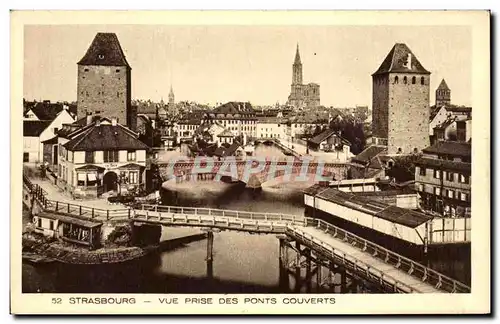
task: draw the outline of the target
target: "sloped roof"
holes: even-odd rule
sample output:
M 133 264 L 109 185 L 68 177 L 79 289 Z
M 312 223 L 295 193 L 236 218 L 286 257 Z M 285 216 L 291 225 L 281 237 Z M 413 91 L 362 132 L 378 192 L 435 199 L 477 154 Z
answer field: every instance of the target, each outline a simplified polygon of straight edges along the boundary
M 58 136 L 55 136 L 47 140 L 43 141 L 42 140 L 42 144 L 57 144 L 58 142 Z
M 228 102 L 214 109 L 212 112 L 216 114 L 255 114 L 255 112 L 250 102 Z
M 69 151 L 92 151 L 115 150 L 147 150 L 149 147 L 137 138 L 134 133 L 121 125 L 117 124 L 117 125 L 104 124 L 96 125 L 95 124 L 82 133 L 73 138 L 64 145 Z
M 362 164 L 366 164 L 372 160 L 376 157 L 381 154 L 387 154 L 387 147 L 383 146 L 373 145 L 371 145 L 354 157 L 352 159 L 353 162 L 358 162 Z
M 125 66 L 130 68 L 118 39 L 115 33 L 97 33 L 97 34 L 91 44 L 83 58 L 78 63 L 78 65 L 119 66 Z
M 456 117 L 450 117 L 452 118 L 447 118 L 444 122 L 440 124 L 433 128 L 440 130 L 441 129 L 445 129 L 456 121 Z
M 403 73 L 410 73 L 427 74 L 431 74 L 422 65 L 406 44 L 402 43 L 396 43 L 386 57 L 378 69 L 373 75 L 398 72 Z M 411 66 L 407 66 L 409 56 L 411 59 Z
M 450 90 L 444 79 L 443 78 L 437 89 L 438 90 Z
M 219 147 L 215 150 L 214 155 L 222 157 L 229 156 L 233 155 L 241 145 L 238 141 L 234 141 L 232 145 L 227 148 L 222 146 Z
M 365 213 L 399 224 L 412 228 L 414 228 L 432 219 L 432 217 L 422 213 L 394 206 L 353 193 L 343 192 L 333 188 L 328 188 L 324 190 L 320 190 L 319 188 L 312 188 L 308 191 L 317 198 L 332 202 L 339 205 Z
M 350 145 L 349 141 L 348 141 L 339 135 L 338 134 L 337 135 L 335 130 L 327 129 L 309 140 L 311 142 L 315 144 L 319 144 L 328 138 L 335 135 L 337 137 L 341 139 L 344 144 Z
M 28 120 L 24 120 L 23 123 L 23 136 L 26 137 L 38 137 L 51 123 L 51 121 L 46 121 Z
M 433 145 L 426 148 L 421 151 L 425 154 L 442 154 L 458 156 L 466 156 L 471 157 L 471 145 L 470 143 L 454 141 L 438 141 Z
M 472 109 L 472 107 L 460 106 L 451 105 L 447 105 L 446 108 L 447 111 L 452 112 L 469 113 L 471 113 Z
M 225 130 L 216 136 L 220 137 L 232 137 L 236 136 L 232 133 L 232 131 L 227 128 L 225 129 L 223 129 Z
M 418 165 L 428 166 L 441 169 L 448 170 L 453 170 L 471 173 L 471 165 L 470 163 L 455 161 L 444 160 L 425 157 L 421 157 L 421 158 L 414 163 Z
M 49 120 L 51 121 L 55 119 L 60 112 L 64 110 L 64 104 L 62 103 L 38 102 L 37 101 L 30 109 L 36 116 L 40 120 Z M 76 107 L 73 105 L 68 105 L 69 110 L 72 114 L 76 114 Z

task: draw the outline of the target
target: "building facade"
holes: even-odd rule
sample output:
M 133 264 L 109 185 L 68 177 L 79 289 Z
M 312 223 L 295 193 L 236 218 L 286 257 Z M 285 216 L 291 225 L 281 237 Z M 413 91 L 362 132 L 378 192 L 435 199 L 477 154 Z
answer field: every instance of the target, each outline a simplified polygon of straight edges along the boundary
M 95 37 L 86 53 L 78 63 L 77 97 L 78 115 L 78 119 L 82 118 L 89 114 L 116 119 L 118 123 L 125 125 L 132 130 L 136 130 L 136 117 L 137 113 L 132 106 L 131 101 L 131 68 L 126 59 L 116 34 L 112 33 L 98 33 Z
M 292 79 L 291 90 L 290 94 L 288 98 L 287 104 L 295 107 L 296 108 L 315 108 L 320 106 L 320 86 L 315 83 L 303 84 L 303 73 L 298 44 L 297 45 L 295 59 L 293 65 L 293 70 Z
M 144 185 L 145 181 L 146 158 L 149 147 L 139 140 L 136 133 L 117 123 L 114 119 L 110 121 L 106 119 L 99 118 L 92 123 L 59 138 L 59 150 L 58 185 L 62 188 L 71 193 L 74 197 L 93 198 L 110 191 L 122 193 Z
M 429 146 L 429 92 L 430 72 L 423 67 L 417 58 L 405 44 L 396 43 L 379 68 L 372 76 L 373 89 L 372 106 L 373 137 L 376 144 L 388 146 L 388 154 L 407 154 L 420 151 Z
M 205 122 L 217 122 L 237 136 L 244 135 L 252 138 L 256 137 L 257 131 L 257 121 L 256 114 L 252 106 L 249 102 L 228 102 L 215 108 L 210 112 L 206 113 L 204 118 Z
M 447 217 L 470 217 L 471 209 L 471 162 L 470 164 L 471 145 L 468 143 L 446 141 L 439 142 L 423 150 L 424 156 L 416 163 L 415 180 L 415 184 L 419 197 L 420 208 Z

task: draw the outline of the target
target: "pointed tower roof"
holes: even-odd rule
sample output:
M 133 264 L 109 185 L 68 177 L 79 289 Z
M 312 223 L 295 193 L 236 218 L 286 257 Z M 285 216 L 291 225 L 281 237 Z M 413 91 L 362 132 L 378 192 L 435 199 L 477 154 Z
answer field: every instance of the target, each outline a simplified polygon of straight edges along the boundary
M 78 65 L 124 66 L 130 67 L 126 59 L 117 37 L 115 33 L 97 33 L 89 48 L 83 58 L 78 63 Z
M 407 73 L 430 74 L 422 65 L 406 44 L 402 43 L 396 43 L 378 69 L 373 75 L 383 74 L 387 73 L 398 72 Z
M 297 42 L 296 53 L 294 63 L 295 64 L 301 64 L 301 62 L 299 50 L 299 45 Z
M 170 89 L 169 96 L 173 95 L 174 94 L 172 85 L 171 84 Z
M 437 89 L 440 90 L 450 90 L 446 83 L 444 79 L 443 78 Z

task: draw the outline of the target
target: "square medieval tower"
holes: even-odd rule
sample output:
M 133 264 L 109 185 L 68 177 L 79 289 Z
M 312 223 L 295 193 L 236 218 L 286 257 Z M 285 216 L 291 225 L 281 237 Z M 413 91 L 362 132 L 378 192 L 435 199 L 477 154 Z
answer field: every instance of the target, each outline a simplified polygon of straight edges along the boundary
M 372 114 L 372 123 L 373 137 L 376 144 L 388 146 L 388 154 L 407 154 L 420 151 L 429 145 L 429 135 L 428 130 L 429 118 L 430 72 L 425 69 L 407 46 L 398 42 L 391 50 L 377 71 L 372 76 L 373 89 Z
M 136 117 L 132 109 L 131 102 L 131 68 L 126 59 L 117 37 L 115 33 L 98 33 L 95 37 L 85 55 L 78 63 L 77 101 L 78 115 L 79 119 L 85 117 L 90 114 L 97 115 L 111 119 L 116 118 L 117 122 L 133 130 L 136 128 Z

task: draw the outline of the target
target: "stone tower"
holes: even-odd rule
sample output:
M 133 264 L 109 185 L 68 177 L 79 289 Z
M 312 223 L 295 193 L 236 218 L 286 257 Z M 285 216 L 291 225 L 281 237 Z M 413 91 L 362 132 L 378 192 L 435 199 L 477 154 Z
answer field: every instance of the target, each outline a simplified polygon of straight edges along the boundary
M 118 123 L 125 125 L 134 131 L 136 127 L 136 113 L 134 113 L 131 103 L 131 68 L 126 59 L 116 34 L 112 33 L 98 33 L 95 37 L 83 58 L 77 63 L 78 67 L 77 94 L 77 112 L 79 120 L 89 114 L 110 118 L 116 118 Z
M 422 150 L 429 145 L 429 90 L 430 72 L 423 67 L 417 58 L 404 43 L 396 43 L 376 72 L 372 74 L 373 94 L 372 104 L 373 136 L 376 144 L 388 146 L 388 154 L 407 154 Z
M 435 93 L 435 103 L 436 107 L 440 107 L 444 105 L 450 105 L 451 103 L 451 91 L 447 85 L 444 79 L 443 78 Z

